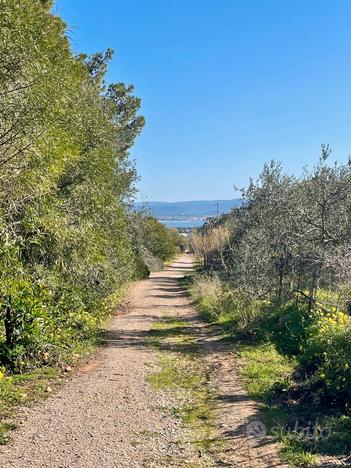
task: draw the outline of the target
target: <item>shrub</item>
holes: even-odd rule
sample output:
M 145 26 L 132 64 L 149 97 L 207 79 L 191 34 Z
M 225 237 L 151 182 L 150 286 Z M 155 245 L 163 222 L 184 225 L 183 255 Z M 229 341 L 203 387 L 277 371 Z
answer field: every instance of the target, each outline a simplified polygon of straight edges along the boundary
M 1 346 L 1 354 L 6 364 L 13 369 L 23 369 L 26 359 L 34 356 L 49 334 L 49 330 L 53 327 L 52 319 L 49 312 L 49 298 L 48 291 L 42 283 L 33 283 L 26 277 L 5 281 L 1 285 L 0 316 L 2 320 L 5 338 Z
M 170 231 L 166 226 L 153 217 L 150 216 L 144 219 L 144 244 L 148 251 L 154 255 L 154 256 L 162 261 L 168 261 L 174 257 L 175 257 L 179 250 L 174 232 Z
M 301 362 L 312 367 L 314 376 L 324 383 L 324 392 L 326 397 L 340 406 L 346 406 L 351 403 L 351 317 L 344 313 L 334 311 L 329 313 L 317 312 L 315 322 L 309 327 L 308 332 L 309 336 L 306 342 Z
M 140 212 L 132 212 L 129 216 L 129 230 L 132 241 L 132 247 L 134 254 L 136 268 L 134 278 L 144 278 L 148 276 L 151 271 L 158 271 L 162 269 L 163 263 L 171 260 L 181 251 L 185 248 L 184 240 L 177 230 L 169 229 L 159 221 L 148 213 Z
M 4 363 L 13 371 L 18 371 L 22 372 L 40 365 L 60 361 L 63 354 L 66 354 L 68 349 L 73 348 L 75 343 L 89 339 L 97 333 L 98 326 L 105 315 L 103 307 L 97 308 L 93 312 L 89 312 L 84 306 L 78 292 L 71 288 L 65 289 L 61 287 L 55 291 L 53 284 L 49 286 L 42 281 L 33 281 L 29 276 L 11 280 L 1 283 L 0 298 L 0 315 L 2 326 L 3 341 L 0 342 L 0 354 Z
M 203 276 L 199 275 L 194 277 L 191 289 L 191 294 L 197 303 L 205 319 L 211 322 L 218 322 L 229 327 L 233 331 L 242 330 L 255 320 L 260 312 L 261 303 L 257 301 L 251 301 L 244 296 L 238 291 L 232 289 L 223 283 L 219 277 L 215 275 L 209 276 Z
M 312 314 L 308 312 L 307 308 L 301 307 L 297 307 L 291 303 L 285 306 L 273 308 L 269 318 L 263 319 L 265 322 L 264 326 L 270 336 L 270 338 L 275 344 L 278 350 L 284 354 L 292 356 L 296 356 L 300 354 L 306 341 L 308 334 L 308 328 L 313 320 Z

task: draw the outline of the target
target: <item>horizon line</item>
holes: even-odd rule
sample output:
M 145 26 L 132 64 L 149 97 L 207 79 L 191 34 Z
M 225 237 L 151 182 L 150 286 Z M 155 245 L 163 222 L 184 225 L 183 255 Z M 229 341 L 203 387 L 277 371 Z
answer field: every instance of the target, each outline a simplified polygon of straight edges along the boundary
M 240 197 L 234 197 L 236 198 L 224 199 L 225 198 L 219 199 L 204 199 L 184 200 L 173 201 L 153 200 L 135 200 L 134 203 L 146 203 L 144 204 L 153 203 L 181 203 L 202 202 L 211 202 L 230 201 L 239 200 L 242 198 Z

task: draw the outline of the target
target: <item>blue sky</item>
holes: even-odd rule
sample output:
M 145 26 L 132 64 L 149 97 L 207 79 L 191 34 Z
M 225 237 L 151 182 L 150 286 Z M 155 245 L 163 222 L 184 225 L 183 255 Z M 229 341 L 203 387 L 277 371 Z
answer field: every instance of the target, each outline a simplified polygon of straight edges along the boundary
M 141 199 L 172 201 L 198 199 L 232 198 L 236 196 L 233 186 L 246 186 L 250 176 L 257 176 L 265 161 L 276 159 L 281 160 L 288 171 L 300 174 L 304 165 L 312 166 L 319 156 L 321 142 L 332 145 L 334 158 L 344 162 L 351 152 L 351 2 L 347 0 L 137 0 L 130 2 L 119 0 L 57 0 L 54 11 L 66 20 L 74 51 L 90 53 L 112 47 L 116 52 L 108 74 L 108 81 L 124 81 L 135 85 L 135 92 L 143 101 L 142 112 L 146 119 L 146 127 L 131 152 L 140 176 Z

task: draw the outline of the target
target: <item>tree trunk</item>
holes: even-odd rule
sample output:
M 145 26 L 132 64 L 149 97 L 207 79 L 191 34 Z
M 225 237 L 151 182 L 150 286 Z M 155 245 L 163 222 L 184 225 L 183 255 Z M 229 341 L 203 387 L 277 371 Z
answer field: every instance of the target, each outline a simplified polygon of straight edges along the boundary
M 9 349 L 13 349 L 14 345 L 14 325 L 13 320 L 12 311 L 10 306 L 7 306 L 6 309 L 5 314 L 5 318 L 4 323 L 5 329 L 6 345 Z
M 312 284 L 310 290 L 310 295 L 308 307 L 308 311 L 311 312 L 315 302 L 315 297 L 317 289 L 318 289 L 319 275 L 317 271 L 314 271 L 312 280 Z
M 278 294 L 278 298 L 280 304 L 282 302 L 283 288 L 284 271 L 285 269 L 284 260 L 281 260 L 279 268 L 279 281 Z

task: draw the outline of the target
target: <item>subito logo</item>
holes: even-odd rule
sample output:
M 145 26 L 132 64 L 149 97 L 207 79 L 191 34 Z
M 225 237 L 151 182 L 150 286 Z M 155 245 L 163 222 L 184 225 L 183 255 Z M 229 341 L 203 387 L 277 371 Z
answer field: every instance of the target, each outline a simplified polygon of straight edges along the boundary
M 247 429 L 246 432 L 248 437 L 256 438 L 260 438 L 265 437 L 267 432 L 266 429 L 265 425 L 260 421 L 253 421 L 247 425 Z

